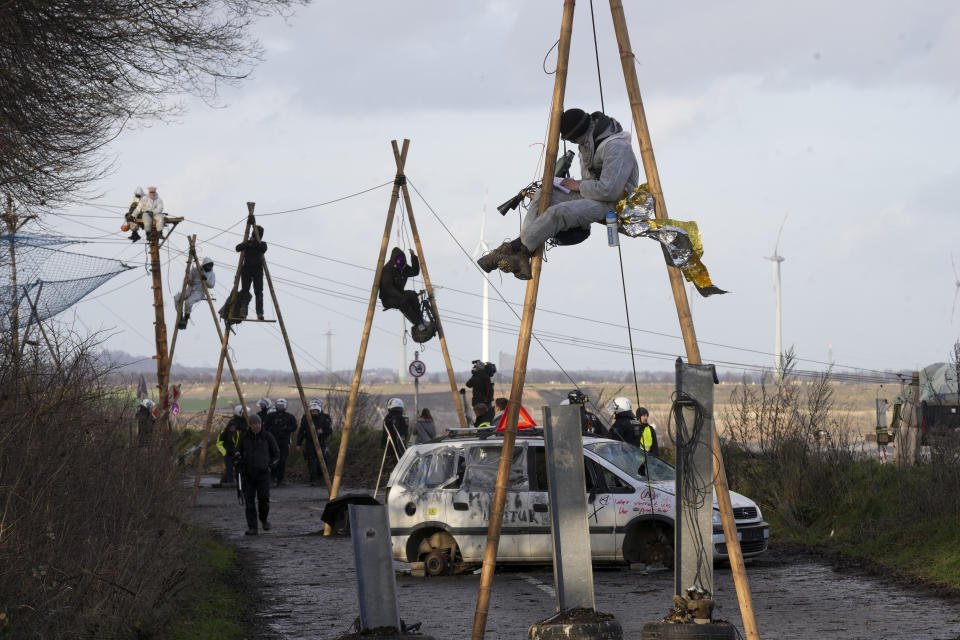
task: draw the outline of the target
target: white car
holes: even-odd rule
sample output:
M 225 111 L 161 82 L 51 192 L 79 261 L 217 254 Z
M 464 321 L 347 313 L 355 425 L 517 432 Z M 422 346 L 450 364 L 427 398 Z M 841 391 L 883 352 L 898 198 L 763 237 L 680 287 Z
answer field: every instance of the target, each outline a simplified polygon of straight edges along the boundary
M 482 562 L 502 442 L 499 436 L 452 437 L 409 447 L 390 476 L 386 489 L 394 559 L 403 562 L 424 562 L 426 573 L 436 575 Z M 595 563 L 617 563 L 672 564 L 675 484 L 673 466 L 625 442 L 586 435 L 583 440 L 592 557 Z M 521 431 L 516 442 L 497 562 L 520 563 L 551 563 L 552 553 L 544 441 L 541 435 L 528 435 Z M 770 529 L 754 501 L 731 491 L 732 505 L 744 557 L 765 552 Z M 714 498 L 714 558 L 726 559 L 726 547 Z

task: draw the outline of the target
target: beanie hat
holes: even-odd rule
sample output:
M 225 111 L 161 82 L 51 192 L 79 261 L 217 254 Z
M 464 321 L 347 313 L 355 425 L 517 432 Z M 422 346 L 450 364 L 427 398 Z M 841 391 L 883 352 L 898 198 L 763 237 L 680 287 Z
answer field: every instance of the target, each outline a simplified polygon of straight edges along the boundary
M 649 415 L 649 413 L 647 409 L 643 407 L 639 407 L 636 412 L 637 418 L 639 418 L 644 415 Z
M 573 108 L 565 111 L 562 115 L 560 125 L 560 130 L 561 138 L 568 140 L 574 140 L 585 134 L 588 129 L 590 122 L 590 116 L 582 110 L 577 108 Z

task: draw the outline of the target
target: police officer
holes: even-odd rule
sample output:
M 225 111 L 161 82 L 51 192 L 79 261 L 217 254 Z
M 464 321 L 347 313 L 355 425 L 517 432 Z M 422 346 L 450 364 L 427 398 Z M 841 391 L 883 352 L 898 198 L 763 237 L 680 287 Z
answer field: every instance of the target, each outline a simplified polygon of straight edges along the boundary
M 405 450 L 405 444 L 409 430 L 409 420 L 404 414 L 404 402 L 399 398 L 394 397 L 388 400 L 387 405 L 387 413 L 384 419 L 384 429 L 381 441 L 381 446 L 387 446 L 388 438 L 394 443 L 391 448 L 394 452 L 398 462 Z
M 248 527 L 245 535 L 258 535 L 258 518 L 264 530 L 269 530 L 271 526 L 268 520 L 269 510 L 270 471 L 279 461 L 279 448 L 273 436 L 263 429 L 260 417 L 255 414 L 249 417 L 250 429 L 241 435 L 236 455 L 239 459 L 245 503 L 245 513 Z
M 224 464 L 225 468 L 220 485 L 230 485 L 234 484 L 235 478 L 234 463 L 240 436 L 240 432 L 236 429 L 236 424 L 234 420 L 230 420 L 218 436 L 216 443 L 216 447 L 219 452 L 224 458 Z
M 611 428 L 611 434 L 616 438 L 640 448 L 642 439 L 641 435 L 642 429 L 640 424 L 636 419 L 633 412 L 631 401 L 625 397 L 617 397 L 611 403 L 609 408 L 615 414 L 615 420 Z
M 580 421 L 582 434 L 587 435 L 605 435 L 606 430 L 596 415 L 586 409 L 586 405 L 589 399 L 582 391 L 576 389 L 569 392 L 566 400 L 561 403 L 579 406 L 580 410 Z
M 302 452 L 308 468 L 310 485 L 315 486 L 321 477 L 319 464 L 313 439 L 308 430 L 308 416 L 302 416 L 296 442 L 296 449 Z M 321 452 L 326 461 L 328 458 L 327 439 L 332 433 L 332 424 L 329 415 L 323 412 L 322 400 L 314 399 L 309 404 L 310 421 L 315 431 L 321 447 Z
M 233 415 L 228 424 L 233 424 L 233 425 L 237 432 L 241 434 L 247 430 L 247 424 L 244 418 L 244 409 L 242 405 L 236 405 L 233 411 Z M 248 415 L 251 413 L 248 407 Z
M 257 414 L 261 417 L 263 424 L 267 424 L 267 418 L 268 414 L 273 407 L 273 402 L 269 398 L 263 397 L 257 402 L 258 410 Z
M 268 419 L 266 423 L 266 428 L 276 441 L 280 451 L 278 464 L 274 468 L 272 474 L 277 486 L 283 485 L 285 476 L 286 462 L 289 455 L 290 436 L 297 430 L 297 423 L 295 417 L 286 411 L 288 402 L 283 398 L 279 398 L 275 401 L 276 413 L 268 413 Z

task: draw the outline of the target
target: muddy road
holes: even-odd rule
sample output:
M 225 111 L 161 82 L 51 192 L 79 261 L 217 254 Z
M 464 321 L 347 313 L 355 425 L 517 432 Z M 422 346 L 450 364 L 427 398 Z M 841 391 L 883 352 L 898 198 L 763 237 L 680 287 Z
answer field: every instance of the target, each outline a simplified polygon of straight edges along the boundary
M 346 632 L 358 614 L 351 542 L 348 538 L 323 538 L 320 516 L 327 490 L 298 484 L 271 490 L 271 531 L 255 536 L 244 536 L 245 520 L 234 489 L 211 489 L 214 478 L 204 476 L 196 508 L 189 511 L 192 522 L 217 533 L 241 552 L 246 579 L 255 593 L 256 638 L 325 640 Z M 838 572 L 816 557 L 775 550 L 749 563 L 747 568 L 761 637 L 800 640 L 908 639 L 960 640 L 960 600 L 940 598 L 853 571 Z M 477 595 L 478 574 L 426 579 L 397 575 L 401 616 L 407 623 L 423 622 L 422 631 L 440 640 L 469 637 Z M 492 640 L 525 638 L 529 625 L 554 613 L 553 571 L 548 567 L 497 569 L 486 636 Z M 666 615 L 674 580 L 669 572 L 647 574 L 623 568 L 596 569 L 594 574 L 597 609 L 617 616 L 627 638 L 640 638 L 643 624 Z M 729 568 L 718 567 L 715 573 L 719 617 L 742 627 Z

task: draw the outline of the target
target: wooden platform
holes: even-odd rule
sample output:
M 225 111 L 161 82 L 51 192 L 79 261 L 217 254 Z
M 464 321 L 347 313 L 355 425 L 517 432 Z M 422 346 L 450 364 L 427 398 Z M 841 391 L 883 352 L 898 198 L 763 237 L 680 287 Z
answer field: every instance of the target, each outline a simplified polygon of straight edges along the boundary
M 234 323 L 245 322 L 255 322 L 270 323 L 274 323 L 277 321 L 274 319 L 258 319 L 252 318 L 254 319 L 248 318 L 231 318 L 230 322 Z

